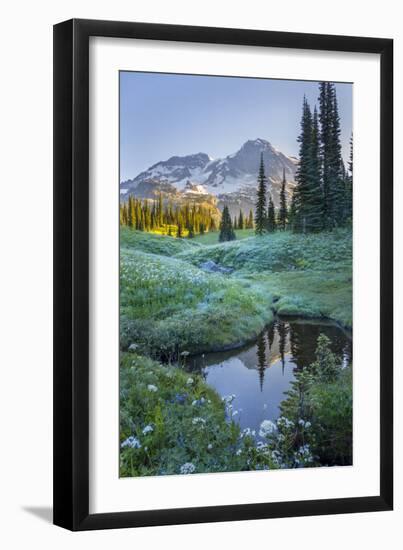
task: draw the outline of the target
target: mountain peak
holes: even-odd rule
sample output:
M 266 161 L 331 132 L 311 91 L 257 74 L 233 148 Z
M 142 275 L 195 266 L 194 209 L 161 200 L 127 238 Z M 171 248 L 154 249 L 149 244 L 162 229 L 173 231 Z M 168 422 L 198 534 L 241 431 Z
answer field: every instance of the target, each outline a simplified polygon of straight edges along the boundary
M 248 140 L 244 143 L 243 147 L 266 147 L 273 148 L 273 147 L 270 142 L 264 139 L 260 138 L 257 138 L 253 140 Z
M 168 184 L 174 187 L 178 192 L 195 193 L 209 193 L 216 195 L 241 192 L 241 190 L 250 195 L 252 190 L 256 188 L 261 154 L 265 165 L 266 175 L 270 183 L 280 184 L 285 170 L 287 182 L 295 181 L 296 161 L 285 155 L 263 138 L 248 139 L 238 151 L 225 157 L 214 160 L 205 153 L 201 152 L 182 156 L 172 156 L 167 160 L 158 162 L 138 175 L 132 180 L 122 183 L 121 188 L 123 194 L 130 192 L 135 193 L 138 188 L 144 194 L 143 187 L 149 187 L 151 195 L 156 185 Z

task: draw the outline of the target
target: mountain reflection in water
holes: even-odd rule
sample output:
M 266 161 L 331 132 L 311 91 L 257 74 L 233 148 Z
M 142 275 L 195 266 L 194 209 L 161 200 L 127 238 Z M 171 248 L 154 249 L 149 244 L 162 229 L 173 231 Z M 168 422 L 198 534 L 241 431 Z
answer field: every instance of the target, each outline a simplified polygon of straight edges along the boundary
M 332 351 L 338 355 L 344 367 L 352 362 L 352 341 L 351 334 L 331 322 L 312 320 L 288 319 L 277 319 L 261 333 L 255 341 L 243 347 L 232 351 L 211 353 L 191 358 L 187 367 L 192 371 L 201 373 L 208 384 L 222 396 L 236 394 L 233 404 L 235 413 L 234 420 L 237 420 L 242 428 L 248 427 L 257 430 L 264 419 L 275 420 L 279 415 L 279 405 L 285 397 L 284 392 L 288 390 L 297 369 L 302 369 L 314 361 L 318 335 L 323 333 L 330 339 Z

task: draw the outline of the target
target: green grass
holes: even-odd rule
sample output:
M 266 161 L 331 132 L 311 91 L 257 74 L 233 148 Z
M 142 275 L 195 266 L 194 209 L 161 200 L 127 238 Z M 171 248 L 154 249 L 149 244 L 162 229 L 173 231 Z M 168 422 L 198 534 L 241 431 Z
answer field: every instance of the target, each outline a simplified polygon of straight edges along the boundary
M 154 254 L 150 254 L 134 249 L 122 249 L 120 277 L 121 347 L 126 350 L 131 344 L 135 344 L 141 353 L 166 360 L 176 360 L 182 352 L 197 353 L 223 349 L 241 345 L 257 336 L 268 322 L 272 320 L 272 295 L 265 285 L 219 274 L 208 273 L 182 260 Z
M 233 422 L 227 422 L 225 408 L 219 396 L 197 375 L 188 376 L 182 369 L 162 365 L 155 361 L 128 352 L 121 357 L 120 384 L 120 436 L 121 448 L 120 477 L 152 475 L 179 474 L 184 464 L 193 464 L 192 473 L 244 470 L 244 459 L 234 451 L 245 446 L 246 441 L 240 438 L 240 427 Z M 136 438 L 136 445 L 131 447 L 129 438 Z
M 202 235 L 196 235 L 192 241 L 205 245 L 219 244 L 219 231 L 215 232 L 209 232 Z M 235 230 L 237 240 L 242 240 L 251 237 L 255 235 L 254 229 L 242 229 L 240 230 Z
M 201 246 L 197 243 L 192 239 L 176 239 L 176 238 L 154 233 L 149 233 L 133 230 L 121 225 L 120 230 L 120 245 L 121 251 L 127 249 L 133 249 L 166 256 L 171 256 L 187 250 L 192 250 Z
M 331 271 L 335 269 L 344 269 L 351 265 L 352 248 L 351 243 L 351 232 L 344 229 L 330 233 L 325 233 L 304 235 L 287 232 L 278 232 L 261 236 L 255 236 L 241 240 L 217 244 L 212 246 L 187 249 L 179 252 L 178 257 L 199 266 L 204 261 L 211 259 L 224 266 L 233 268 L 239 271 L 251 273 L 266 271 L 314 270 Z
M 274 310 L 283 315 L 299 315 L 309 317 L 326 317 L 337 321 L 348 328 L 352 327 L 352 245 L 351 232 L 347 230 L 340 230 L 329 233 L 304 235 L 282 232 L 225 243 L 197 248 L 179 252 L 176 257 L 197 266 L 208 260 L 212 260 L 220 265 L 235 269 L 232 278 L 248 281 L 253 285 L 259 285 L 275 296 Z

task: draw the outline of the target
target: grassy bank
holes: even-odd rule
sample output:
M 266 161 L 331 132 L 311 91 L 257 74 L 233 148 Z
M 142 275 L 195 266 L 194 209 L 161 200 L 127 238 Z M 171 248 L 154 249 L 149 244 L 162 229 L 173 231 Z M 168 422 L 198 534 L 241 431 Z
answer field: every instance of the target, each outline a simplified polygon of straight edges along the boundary
M 215 273 L 208 273 L 180 259 L 142 252 L 138 250 L 126 248 L 121 250 L 120 289 L 121 335 L 121 346 L 123 350 L 134 345 L 141 353 L 151 357 L 169 361 L 176 360 L 183 353 L 195 353 L 223 349 L 239 345 L 257 336 L 272 317 L 271 307 L 273 298 L 266 285 Z
M 304 235 L 282 232 L 222 244 L 182 250 L 177 254 L 177 258 L 197 266 L 208 260 L 212 260 L 218 264 L 235 270 L 231 277 L 264 287 L 275 297 L 274 309 L 284 315 L 299 315 L 309 317 L 326 317 L 337 321 L 350 329 L 352 325 L 352 243 L 351 232 L 347 230 L 339 230 L 329 233 Z
M 192 241 L 199 243 L 203 245 L 210 245 L 219 244 L 219 232 L 219 231 L 206 233 L 202 235 L 196 235 Z M 242 240 L 251 237 L 255 235 L 255 231 L 252 229 L 240 229 L 235 231 L 237 241 L 238 240 Z

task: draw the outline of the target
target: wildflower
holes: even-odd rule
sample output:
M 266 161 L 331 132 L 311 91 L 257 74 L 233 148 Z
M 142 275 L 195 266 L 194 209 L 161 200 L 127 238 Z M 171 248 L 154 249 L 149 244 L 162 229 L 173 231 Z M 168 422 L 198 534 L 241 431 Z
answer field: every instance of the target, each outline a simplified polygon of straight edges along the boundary
M 195 470 L 196 469 L 194 464 L 190 462 L 186 462 L 188 463 L 184 463 L 180 468 L 180 473 L 183 474 L 192 474 Z
M 187 357 L 190 353 L 187 351 L 182 351 L 180 355 L 184 357 Z
M 128 349 L 130 351 L 136 351 L 134 350 L 138 349 L 139 346 L 137 344 L 133 343 L 131 344 L 130 345 Z
M 255 435 L 255 430 L 251 430 L 248 426 L 247 428 L 243 429 L 240 435 L 241 438 L 248 436 L 254 437 Z
M 307 421 L 306 423 L 305 421 L 305 428 L 307 429 L 311 427 L 311 422 Z
M 224 396 L 222 397 L 222 401 L 223 401 L 228 405 L 230 405 L 236 397 L 236 395 L 234 394 L 229 394 L 231 395 Z
M 278 418 L 277 423 L 278 426 L 284 427 L 288 429 L 294 427 L 294 422 L 285 417 L 282 416 Z
M 133 436 L 129 436 L 126 440 L 121 443 L 121 448 L 128 447 L 135 449 L 140 449 L 141 447 L 140 441 L 135 437 Z
M 240 456 L 242 454 L 242 450 L 240 449 L 239 448 L 236 452 L 236 456 Z
M 146 425 L 142 431 L 143 435 L 147 435 L 149 433 L 153 432 L 154 430 L 153 426 L 151 425 L 147 425 L 147 427 Z
M 214 447 L 213 446 L 210 442 L 207 446 L 207 449 L 210 450 Z
M 192 419 L 192 424 L 195 425 L 200 424 L 204 425 L 206 424 L 206 420 L 204 418 L 198 417 L 196 417 Z
M 158 389 L 155 385 L 151 384 L 150 383 L 147 387 L 147 389 L 151 392 L 157 392 L 158 390 Z
M 265 420 L 261 423 L 260 427 L 259 434 L 261 437 L 265 437 L 273 433 L 277 428 L 275 424 L 270 420 Z
M 186 382 L 187 385 L 192 385 L 194 381 L 193 378 L 189 377 Z

